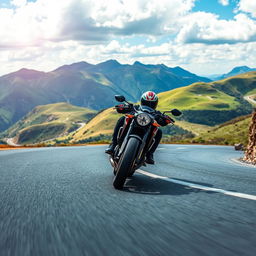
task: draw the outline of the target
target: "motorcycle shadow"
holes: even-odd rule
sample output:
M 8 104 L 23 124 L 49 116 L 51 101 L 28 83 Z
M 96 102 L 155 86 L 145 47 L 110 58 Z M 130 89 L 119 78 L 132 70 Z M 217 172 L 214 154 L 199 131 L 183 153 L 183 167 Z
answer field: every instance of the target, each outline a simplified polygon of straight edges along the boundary
M 201 192 L 211 194 L 217 192 L 210 191 L 206 191 L 195 188 L 193 188 L 183 185 L 170 182 L 163 180 L 135 174 L 134 176 L 128 179 L 127 180 L 123 189 L 123 191 L 131 193 L 143 194 L 154 195 L 184 195 L 192 193 L 197 193 Z M 191 183 L 195 183 L 199 185 L 210 187 L 214 186 L 211 184 L 181 179 L 175 179 L 177 180 Z

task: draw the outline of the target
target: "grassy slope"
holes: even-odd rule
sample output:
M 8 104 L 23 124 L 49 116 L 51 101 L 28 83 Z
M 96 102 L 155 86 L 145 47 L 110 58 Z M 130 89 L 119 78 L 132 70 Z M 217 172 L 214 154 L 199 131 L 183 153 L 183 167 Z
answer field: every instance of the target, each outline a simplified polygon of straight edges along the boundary
M 65 103 L 57 103 L 55 104 L 50 104 L 36 107 L 30 112 L 21 120 L 8 129 L 3 135 L 7 137 L 13 137 L 18 135 L 18 143 L 32 143 L 50 139 L 60 135 L 64 133 L 68 133 L 80 126 L 76 123 L 85 122 L 93 116 L 97 112 L 84 108 L 75 106 Z
M 247 115 L 248 116 L 243 116 L 232 120 L 207 131 L 191 141 L 192 142 L 202 143 L 213 144 L 229 145 L 233 145 L 237 143 L 242 143 L 247 146 L 248 141 L 248 137 L 249 125 L 251 118 L 250 114 L 249 116 Z
M 176 89 L 172 91 L 164 92 L 159 94 L 159 106 L 162 110 L 167 106 L 176 107 L 183 110 L 183 120 L 194 123 L 209 125 L 213 126 L 227 121 L 241 115 L 250 114 L 252 107 L 243 97 L 246 95 L 250 95 L 255 92 L 256 82 L 256 72 L 250 72 L 248 73 L 225 79 L 220 81 L 208 83 L 195 83 L 189 86 Z
M 250 95 L 255 92 L 256 82 L 256 72 L 250 72 L 238 76 L 225 79 L 224 80 L 210 83 L 197 83 L 184 87 L 165 92 L 159 94 L 159 110 L 164 111 L 173 108 L 177 108 L 182 110 L 185 112 L 190 110 L 192 114 L 200 116 L 201 114 L 207 120 L 207 111 L 215 111 L 216 118 L 218 118 L 219 113 L 227 112 L 227 120 L 231 120 L 233 116 L 229 117 L 229 111 L 234 111 L 235 115 L 239 115 L 239 112 L 235 113 L 235 111 L 241 107 L 244 103 L 248 108 L 248 103 L 242 100 L 242 96 L 247 94 Z M 73 135 L 73 142 L 85 140 L 93 137 L 99 139 L 104 135 L 111 135 L 116 121 L 121 115 L 117 114 L 111 109 L 106 109 L 94 118 L 82 129 Z M 190 122 L 183 120 L 178 120 L 176 123 L 177 126 L 198 136 L 201 134 L 208 134 L 207 131 L 213 129 L 207 125 Z M 241 129 L 245 130 L 247 123 L 245 121 L 240 124 L 242 125 Z M 240 140 L 239 133 L 234 131 L 238 139 L 238 142 Z M 226 134 L 229 141 L 233 144 L 231 137 Z M 220 130 L 222 132 L 231 129 L 230 127 Z M 180 133 L 184 131 L 176 131 Z
M 58 136 L 66 131 L 68 127 L 65 123 L 57 122 L 48 122 L 50 123 L 45 123 L 41 124 L 33 125 L 23 129 L 19 133 L 17 142 L 20 144 L 30 144 L 42 142 L 53 138 L 57 136 Z
M 256 93 L 256 72 L 250 72 L 248 73 L 225 79 L 220 81 L 208 83 L 195 83 L 189 86 L 184 87 L 176 89 L 172 91 L 164 92 L 159 94 L 159 107 L 162 108 L 166 106 L 176 107 L 182 110 L 219 110 L 217 111 L 225 110 L 229 110 L 236 109 L 241 103 L 237 99 L 244 95 L 250 95 Z
M 91 138 L 94 138 L 96 140 L 109 140 L 109 136 L 111 136 L 113 132 L 116 122 L 122 115 L 117 113 L 111 108 L 110 108 L 103 111 L 96 116 L 91 120 L 88 123 L 85 127 L 76 132 L 73 136 L 72 142 L 85 141 L 90 141 Z M 209 129 L 209 126 L 194 124 L 183 121 L 177 121 L 175 127 L 171 128 L 171 130 L 164 130 L 165 136 L 168 137 L 168 134 L 177 135 L 175 134 L 190 135 L 192 134 L 196 135 L 200 133 Z
M 113 108 L 109 108 L 109 109 L 104 110 L 88 122 L 88 124 L 83 128 L 76 132 L 73 136 L 72 142 L 75 142 L 83 140 L 88 139 L 91 137 L 98 137 L 102 135 L 102 134 L 105 135 L 109 136 L 113 133 L 113 129 L 117 120 L 122 116 L 116 112 Z
M 162 93 L 159 94 L 159 105 L 160 109 L 164 109 L 166 106 L 170 106 L 172 108 L 177 108 L 183 110 L 206 110 L 204 109 L 211 110 L 226 110 L 235 109 L 239 103 L 235 101 L 235 98 L 224 93 L 214 88 L 213 88 L 212 84 L 196 83 L 186 87 L 179 88 L 175 90 Z
M 256 88 L 253 90 L 252 90 L 245 94 L 245 96 L 255 95 L 256 97 Z

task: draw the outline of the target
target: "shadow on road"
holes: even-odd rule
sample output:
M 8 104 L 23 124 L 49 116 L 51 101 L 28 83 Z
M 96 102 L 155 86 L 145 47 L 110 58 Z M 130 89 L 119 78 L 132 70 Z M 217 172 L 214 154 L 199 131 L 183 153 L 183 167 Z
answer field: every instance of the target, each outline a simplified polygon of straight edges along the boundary
M 140 175 L 136 175 L 129 179 L 128 179 L 123 190 L 123 191 L 133 193 L 135 193 L 153 195 L 182 195 L 192 193 L 196 193 L 200 192 L 207 193 L 217 193 L 210 191 L 206 191 L 182 185 L 169 182 L 164 180 L 152 178 Z M 196 184 L 209 187 L 213 187 L 213 184 L 203 183 L 188 180 L 176 179 L 182 181 L 192 183 L 196 183 Z

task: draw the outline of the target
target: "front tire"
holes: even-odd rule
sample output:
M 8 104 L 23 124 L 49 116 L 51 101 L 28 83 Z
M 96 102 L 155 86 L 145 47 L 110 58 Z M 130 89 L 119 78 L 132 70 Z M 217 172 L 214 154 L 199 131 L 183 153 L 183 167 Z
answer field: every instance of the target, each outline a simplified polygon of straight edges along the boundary
M 115 189 L 122 189 L 124 185 L 126 179 L 130 172 L 133 167 L 135 158 L 137 154 L 138 148 L 140 143 L 138 139 L 133 137 L 131 137 L 128 142 L 124 152 L 121 157 L 118 163 L 116 175 L 113 182 L 113 187 L 114 185 Z

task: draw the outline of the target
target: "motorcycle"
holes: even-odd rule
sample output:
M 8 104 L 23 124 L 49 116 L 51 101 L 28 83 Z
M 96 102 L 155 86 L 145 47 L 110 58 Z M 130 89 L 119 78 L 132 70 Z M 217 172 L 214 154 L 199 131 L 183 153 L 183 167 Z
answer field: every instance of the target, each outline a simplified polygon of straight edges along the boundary
M 154 138 L 160 126 L 155 119 L 156 115 L 156 111 L 150 107 L 141 105 L 136 109 L 133 104 L 126 101 L 125 97 L 120 95 L 116 95 L 115 98 L 118 102 L 125 102 L 129 109 L 132 109 L 132 111 L 125 114 L 125 120 L 124 124 L 120 129 L 118 133 L 117 140 L 117 145 L 114 150 L 114 153 L 110 157 L 110 162 L 114 169 L 113 173 L 115 174 L 113 185 L 115 189 L 123 189 L 123 187 L 127 177 L 131 177 L 137 169 L 138 169 L 142 166 L 146 166 L 145 162 L 147 153 L 153 145 L 155 141 Z M 170 113 L 175 116 L 181 116 L 181 111 L 174 109 L 161 114 L 168 118 L 168 123 L 173 126 L 175 122 L 171 117 L 165 115 L 165 113 Z

